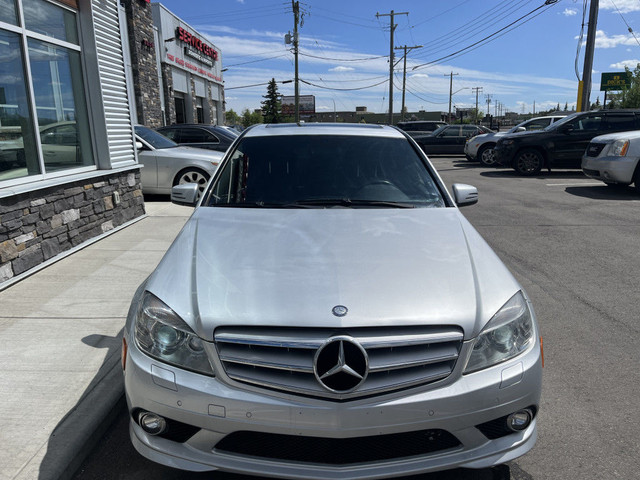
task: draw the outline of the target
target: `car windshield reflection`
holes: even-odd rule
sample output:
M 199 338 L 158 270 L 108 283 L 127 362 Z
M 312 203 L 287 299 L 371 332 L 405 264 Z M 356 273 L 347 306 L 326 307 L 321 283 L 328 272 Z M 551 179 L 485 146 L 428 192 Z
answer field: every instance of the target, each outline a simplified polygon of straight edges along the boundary
M 301 135 L 293 137 L 245 137 L 224 165 L 211 193 L 203 204 L 211 206 L 258 208 L 391 208 L 444 207 L 446 202 L 419 154 L 403 139 L 366 137 Z

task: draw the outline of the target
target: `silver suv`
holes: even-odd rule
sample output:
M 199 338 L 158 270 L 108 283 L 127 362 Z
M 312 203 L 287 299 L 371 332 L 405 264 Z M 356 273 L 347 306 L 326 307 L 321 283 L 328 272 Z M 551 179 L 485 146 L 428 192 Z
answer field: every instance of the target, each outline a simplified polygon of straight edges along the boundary
M 454 183 L 452 196 L 416 143 L 394 128 L 375 125 L 302 124 L 256 126 L 245 131 L 226 155 L 187 223 L 154 272 L 135 293 L 124 332 L 123 363 L 132 442 L 141 454 L 159 463 L 192 471 L 225 470 L 263 476 L 293 478 L 369 479 L 421 473 L 457 467 L 484 468 L 512 460 L 534 447 L 541 386 L 541 340 L 530 300 L 513 276 L 457 208 L 477 202 L 476 188 Z M 181 184 L 173 189 L 172 200 L 193 205 L 199 187 Z

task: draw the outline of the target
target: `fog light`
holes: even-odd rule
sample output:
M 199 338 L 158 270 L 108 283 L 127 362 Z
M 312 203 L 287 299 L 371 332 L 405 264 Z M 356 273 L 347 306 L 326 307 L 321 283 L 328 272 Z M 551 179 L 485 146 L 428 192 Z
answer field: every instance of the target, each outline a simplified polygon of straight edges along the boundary
M 166 430 L 167 425 L 165 419 L 160 416 L 153 413 L 147 412 L 141 412 L 138 417 L 138 422 L 142 429 L 147 433 L 151 435 L 158 435 L 162 433 Z
M 530 424 L 533 418 L 532 411 L 528 409 L 524 409 L 517 412 L 513 413 L 507 417 L 507 424 L 508 428 L 515 432 L 525 430 Z

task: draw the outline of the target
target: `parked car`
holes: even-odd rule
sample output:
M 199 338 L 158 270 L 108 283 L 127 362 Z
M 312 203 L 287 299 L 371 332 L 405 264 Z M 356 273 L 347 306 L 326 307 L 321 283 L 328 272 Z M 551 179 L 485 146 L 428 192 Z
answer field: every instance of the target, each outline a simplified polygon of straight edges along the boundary
M 170 194 L 171 188 L 175 185 L 190 183 L 196 183 L 201 193 L 205 187 L 223 157 L 222 153 L 214 151 L 206 151 L 196 148 L 181 146 L 152 129 L 142 126 L 135 126 L 138 161 L 145 167 L 141 169 L 141 182 L 143 192 L 151 194 Z
M 606 185 L 615 186 L 626 186 L 633 183 L 636 190 L 640 193 L 640 131 L 628 131 L 599 136 L 592 139 L 582 158 L 582 170 L 588 177 L 603 181 Z
M 442 126 L 430 134 L 415 136 L 413 137 L 426 154 L 460 154 L 464 153 L 465 144 L 468 139 L 480 134 L 491 133 L 491 130 L 483 126 L 462 124 L 450 125 Z
M 465 144 L 464 151 L 466 158 L 470 161 L 478 160 L 483 166 L 493 166 L 495 162 L 493 150 L 498 139 L 507 134 L 541 130 L 556 121 L 565 117 L 562 115 L 546 116 L 534 118 L 524 121 L 505 132 L 493 132 L 478 135 L 467 140 Z
M 239 134 L 232 129 L 220 126 L 203 124 L 177 124 L 158 128 L 157 131 L 175 142 L 181 145 L 225 152 Z
M 541 131 L 505 135 L 499 139 L 494 149 L 496 163 L 505 167 L 511 167 L 519 174 L 528 176 L 538 174 L 542 168 L 581 168 L 582 157 L 590 141 L 597 136 L 610 133 L 640 129 L 640 110 L 598 110 L 592 111 L 575 113 L 555 122 Z
M 62 121 L 39 126 L 40 138 L 44 162 L 50 172 L 60 168 L 68 168 L 75 165 L 82 166 L 82 157 L 78 139 L 76 121 Z M 21 135 L 11 140 L 0 142 L 0 170 L 17 169 L 26 169 L 27 165 L 25 156 L 24 141 Z
M 359 124 L 278 124 L 248 128 L 228 152 L 193 213 L 158 266 L 135 293 L 124 330 L 123 365 L 132 443 L 140 453 L 159 463 L 187 470 L 226 470 L 269 477 L 365 479 L 414 474 L 457 467 L 486 468 L 521 456 L 534 446 L 541 387 L 541 343 L 533 309 L 522 287 L 457 208 L 478 202 L 475 187 L 455 183 L 452 196 L 423 152 L 399 130 L 387 126 Z M 197 194 L 196 186 L 180 185 L 173 188 L 172 201 L 194 205 Z
M 439 127 L 447 125 L 447 123 L 443 121 L 407 121 L 403 122 L 398 122 L 397 127 L 406 132 L 411 136 L 416 136 L 423 135 L 426 133 L 432 132 L 439 128 Z

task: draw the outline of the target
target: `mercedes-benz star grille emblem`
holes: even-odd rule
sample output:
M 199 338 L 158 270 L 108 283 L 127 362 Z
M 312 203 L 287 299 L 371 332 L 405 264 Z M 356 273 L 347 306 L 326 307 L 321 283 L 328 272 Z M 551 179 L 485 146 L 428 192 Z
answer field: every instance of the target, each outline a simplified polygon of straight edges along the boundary
M 348 312 L 348 310 L 346 306 L 340 305 L 336 305 L 338 306 L 333 307 L 332 312 L 335 316 L 340 317 L 344 317 Z
M 314 373 L 319 383 L 326 389 L 335 393 L 349 393 L 357 389 L 366 379 L 368 372 L 368 357 L 364 348 L 353 338 L 346 336 L 337 336 L 331 338 L 316 351 L 314 362 Z

